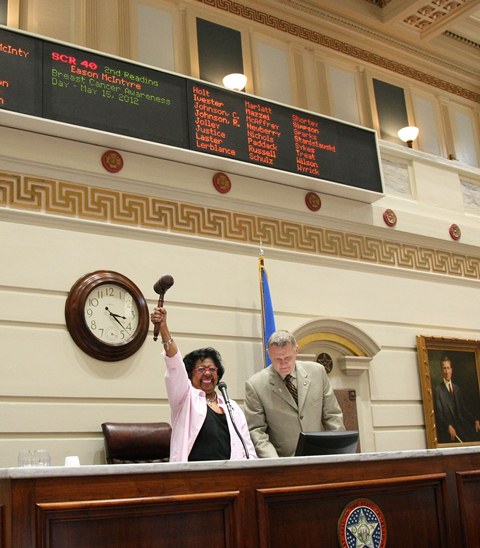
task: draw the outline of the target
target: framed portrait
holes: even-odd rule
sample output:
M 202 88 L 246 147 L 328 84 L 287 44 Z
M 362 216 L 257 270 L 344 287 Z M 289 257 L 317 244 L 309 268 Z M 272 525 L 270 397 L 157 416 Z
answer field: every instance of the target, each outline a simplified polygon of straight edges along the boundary
M 417 336 L 417 346 L 427 441 L 427 448 L 448 447 L 463 445 L 480 445 L 480 341 Z

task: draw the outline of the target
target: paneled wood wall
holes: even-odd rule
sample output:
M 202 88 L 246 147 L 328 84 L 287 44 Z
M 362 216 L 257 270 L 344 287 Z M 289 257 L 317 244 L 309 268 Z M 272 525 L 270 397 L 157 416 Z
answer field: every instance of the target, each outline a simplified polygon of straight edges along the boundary
M 80 475 L 55 475 L 55 468 L 41 477 L 33 472 L 0 480 L 2 520 L 1 548 L 105 548 L 188 547 L 207 546 L 214 548 L 281 548 L 323 546 L 330 548 L 338 546 L 338 523 L 346 507 L 358 499 L 365 499 L 377 506 L 383 517 L 388 548 L 426 546 L 449 548 L 472 548 L 480 546 L 480 527 L 477 516 L 480 499 L 480 451 L 471 449 L 462 451 L 455 450 L 372 455 L 368 457 L 346 456 L 336 463 L 330 458 L 288 459 L 242 463 L 184 465 L 166 464 L 85 467 Z

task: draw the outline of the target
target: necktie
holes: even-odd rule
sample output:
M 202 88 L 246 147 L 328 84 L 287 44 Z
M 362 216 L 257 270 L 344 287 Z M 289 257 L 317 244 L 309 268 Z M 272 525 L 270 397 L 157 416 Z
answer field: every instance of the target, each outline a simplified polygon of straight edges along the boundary
M 298 394 L 297 389 L 293 383 L 292 381 L 293 377 L 290 374 L 285 377 L 284 381 L 287 388 L 291 394 L 297 405 L 298 405 Z
M 453 395 L 453 389 L 451 383 L 449 383 L 449 391 L 450 395 L 454 396 Z

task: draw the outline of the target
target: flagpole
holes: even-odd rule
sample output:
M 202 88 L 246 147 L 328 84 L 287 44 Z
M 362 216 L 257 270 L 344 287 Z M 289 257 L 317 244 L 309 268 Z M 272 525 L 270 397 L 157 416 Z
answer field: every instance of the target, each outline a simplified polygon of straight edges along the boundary
M 264 365 L 265 367 L 269 366 L 271 362 L 267 352 L 268 340 L 273 332 L 275 331 L 275 321 L 273 311 L 273 307 L 270 294 L 267 271 L 265 267 L 264 254 L 261 241 L 260 243 L 259 274 L 261 301 L 262 333 L 262 338 L 264 361 Z
M 264 367 L 268 366 L 267 361 L 267 341 L 265 341 L 265 308 L 264 297 L 263 282 L 264 256 L 262 245 L 260 241 L 259 271 L 260 294 L 261 298 L 261 310 L 262 332 L 262 339 L 263 357 Z

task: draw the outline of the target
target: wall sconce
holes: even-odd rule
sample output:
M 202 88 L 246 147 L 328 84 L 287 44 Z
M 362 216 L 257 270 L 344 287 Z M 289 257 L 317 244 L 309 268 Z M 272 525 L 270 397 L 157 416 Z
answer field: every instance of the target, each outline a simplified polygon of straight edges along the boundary
M 412 148 L 413 141 L 418 137 L 419 132 L 419 128 L 412 126 L 408 126 L 400 129 L 397 133 L 398 137 L 403 141 L 406 142 L 408 147 Z
M 239 73 L 233 73 L 226 75 L 223 79 L 223 85 L 228 89 L 236 91 L 241 91 L 245 88 L 247 81 L 246 75 Z

